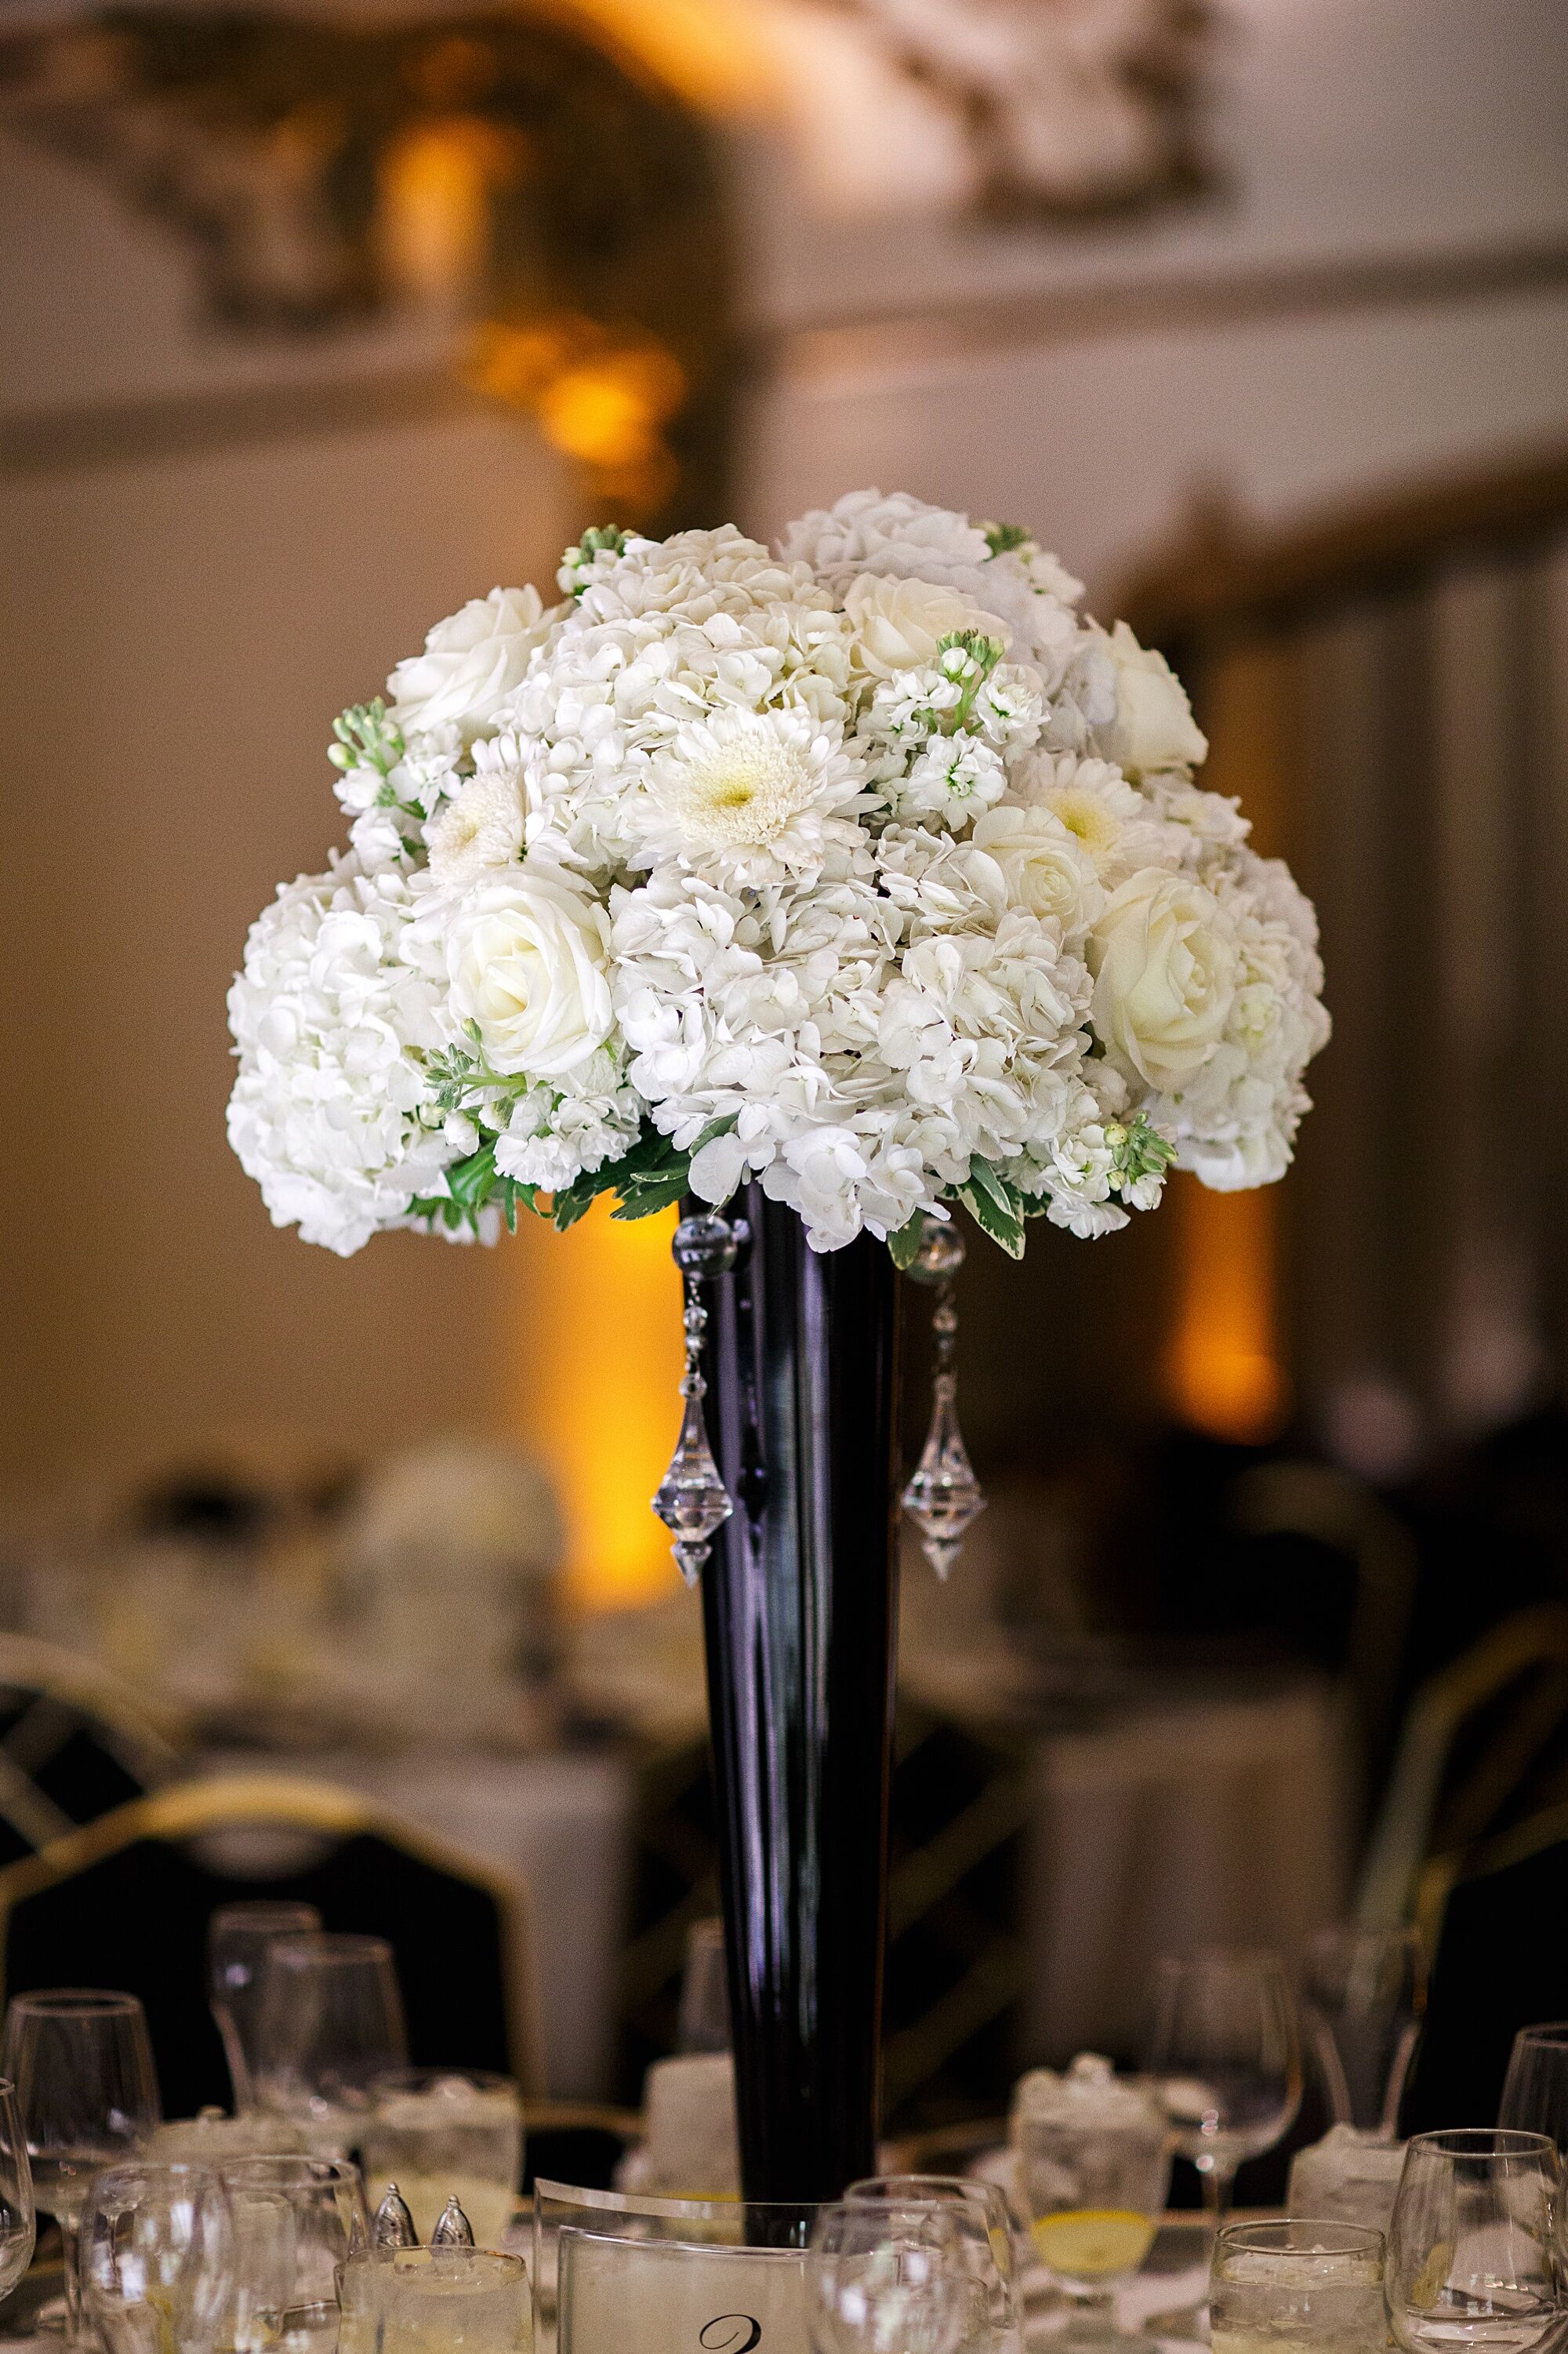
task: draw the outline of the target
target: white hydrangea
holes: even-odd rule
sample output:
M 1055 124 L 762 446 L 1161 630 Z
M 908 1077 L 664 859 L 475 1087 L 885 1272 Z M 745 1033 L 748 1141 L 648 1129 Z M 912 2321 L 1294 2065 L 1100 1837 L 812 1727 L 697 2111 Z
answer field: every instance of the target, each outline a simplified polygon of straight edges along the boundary
M 229 1140 L 248 1173 L 258 1182 L 275 1225 L 298 1225 L 304 1238 L 347 1257 L 378 1228 L 406 1222 L 411 1200 L 446 1193 L 445 1169 L 458 1155 L 430 1102 L 424 1058 L 447 1042 L 445 994 L 400 954 L 411 915 L 408 885 L 397 874 L 366 875 L 349 858 L 329 872 L 287 884 L 249 931 L 243 966 L 229 991 L 228 1009 L 240 1066 L 227 1116 Z

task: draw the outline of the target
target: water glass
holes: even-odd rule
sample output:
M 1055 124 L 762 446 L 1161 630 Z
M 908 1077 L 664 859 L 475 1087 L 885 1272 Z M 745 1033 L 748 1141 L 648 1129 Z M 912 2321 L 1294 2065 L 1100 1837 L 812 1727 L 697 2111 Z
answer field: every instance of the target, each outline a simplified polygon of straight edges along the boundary
M 1568 2021 L 1524 2027 L 1515 2036 L 1499 2105 L 1498 2122 L 1500 2126 L 1543 2134 L 1556 2145 L 1561 2158 L 1568 2158 Z
M 1425 1999 L 1425 1964 L 1420 1935 L 1412 1927 L 1372 1928 L 1351 1923 L 1326 1929 L 1309 1942 L 1302 1970 L 1303 2011 L 1308 2047 L 1317 2064 L 1333 2121 L 1393 2137 L 1400 2103 L 1418 2039 Z
M 1015 2354 L 1022 2347 L 1022 2313 L 1012 2220 L 1004 2193 L 997 2185 L 969 2177 L 909 2174 L 866 2179 L 850 2185 L 844 2196 L 847 2203 L 895 2209 L 930 2204 L 945 2212 L 959 2235 L 964 2261 L 980 2286 L 986 2327 L 969 2341 L 965 2353 Z
M 732 2041 L 723 1922 L 711 1916 L 694 1922 L 689 1928 L 679 2009 L 676 2050 L 682 2053 L 729 2052 Z
M 383 1938 L 312 1932 L 272 1940 L 263 1954 L 256 2054 L 257 2084 L 263 2105 L 301 2123 L 324 2154 L 355 2143 L 369 2110 L 375 2079 L 408 2061 L 402 2008 L 390 1946 Z
M 371 2086 L 373 2107 L 359 2139 L 369 2207 L 375 2211 L 393 2179 L 409 2208 L 419 2239 L 428 2243 L 449 2197 L 456 2194 L 482 2248 L 498 2245 L 514 2213 L 523 2162 L 524 2131 L 520 2087 L 506 2076 L 474 2070 L 404 2069 L 379 2075 Z
M 533 2343 L 531 2295 L 523 2258 L 482 2249 L 443 2248 L 366 2251 L 350 2259 L 342 2274 L 341 2354 L 528 2354 Z
M 309 1903 L 259 1901 L 245 1901 L 214 1911 L 208 1925 L 207 1949 L 210 2006 L 222 2040 L 233 2089 L 236 2115 L 245 2114 L 256 2105 L 257 2046 L 264 1957 L 274 1940 L 321 1930 L 320 1913 Z
M 257 2354 L 281 2347 L 286 2354 L 332 2354 L 339 2328 L 338 2275 L 348 2258 L 368 2245 L 369 2228 L 359 2169 L 349 2161 L 314 2157 L 257 2157 L 235 2160 L 221 2170 L 232 2211 L 237 2248 L 235 2311 L 231 2334 L 236 2354 Z
M 939 2204 L 845 2201 L 821 2207 L 812 2225 L 806 2262 L 806 2320 L 815 2354 L 959 2354 L 985 2326 L 983 2302 L 953 2221 Z
M 1380 2232 L 1368 2227 L 1328 2221 L 1289 2220 L 1230 2224 L 1217 2232 L 1212 2270 L 1210 2305 L 1211 2341 L 1216 2354 L 1379 2354 L 1388 2337 L 1383 2297 L 1384 2240 Z
M 1213 1948 L 1159 1964 L 1145 2062 L 1148 2073 L 1164 2080 L 1162 2095 L 1177 2147 L 1200 2171 L 1207 2207 L 1218 2217 L 1227 2211 L 1237 2167 L 1277 2144 L 1295 2117 L 1301 2094 L 1301 2070 L 1295 2006 L 1282 1964 L 1275 1955 L 1241 1949 Z
M 140 2162 L 109 2168 L 95 2178 L 82 2214 L 79 2236 L 80 2281 L 85 2311 L 108 2354 L 212 2354 L 232 2300 L 235 2278 L 235 2236 L 228 2201 L 217 2173 L 196 2166 Z
M 82 2340 L 79 2269 L 76 2261 L 77 2229 L 94 2174 L 133 2157 L 159 2121 L 159 2096 L 145 2020 L 140 2000 L 127 1993 L 90 1989 L 54 1989 L 15 1996 L 7 2009 L 0 2067 L 13 2084 L 36 2197 L 59 2225 L 63 2248 L 67 2338 L 73 2345 Z
M 1543 2135 L 1502 2128 L 1466 2128 L 1414 2137 L 1407 2148 L 1389 2234 L 1385 2290 L 1392 2328 L 1407 2354 L 1446 2354 L 1455 2348 L 1496 2349 L 1517 2354 L 1536 2345 L 1563 2320 L 1552 2252 L 1553 2216 L 1561 2173 L 1555 2146 Z
M 1075 2335 L 1110 2333 L 1115 2287 L 1139 2268 L 1150 2251 L 1165 2200 L 1171 2168 L 1169 2131 L 1153 2104 L 1129 2103 L 1128 2120 L 1073 2115 L 1066 2106 L 1037 2111 L 1024 2105 L 1014 2120 L 1021 2191 L 1030 2220 L 1034 2250 L 1058 2285 L 1078 2308 Z
M 13 2084 L 0 2078 L 0 2298 L 9 2295 L 31 2263 L 36 2240 L 36 2221 L 31 2167 Z

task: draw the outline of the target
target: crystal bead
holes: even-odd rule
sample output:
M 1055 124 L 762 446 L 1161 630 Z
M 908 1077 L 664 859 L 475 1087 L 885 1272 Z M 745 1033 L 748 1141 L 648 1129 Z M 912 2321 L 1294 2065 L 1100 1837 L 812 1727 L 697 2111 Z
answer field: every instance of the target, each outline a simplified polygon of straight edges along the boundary
M 956 1384 L 950 1373 L 938 1374 L 935 1385 L 932 1419 L 918 1464 L 903 1492 L 902 1504 L 921 1532 L 923 1550 L 940 1578 L 946 1580 L 959 1556 L 963 1536 L 985 1507 L 986 1498 L 970 1463 L 956 1415 Z
M 372 2245 L 377 2248 L 414 2248 L 420 2245 L 410 2211 L 395 2181 L 388 2183 L 387 2191 L 376 2210 L 372 2223 Z
M 928 1214 L 925 1218 L 918 1252 L 908 1271 L 915 1279 L 933 1286 L 951 1282 L 964 1264 L 967 1251 L 963 1236 L 951 1220 L 943 1221 Z
M 676 1263 L 688 1281 L 710 1281 L 733 1270 L 741 1243 L 749 1237 L 746 1221 L 732 1224 L 718 1214 L 701 1214 L 681 1220 L 671 1246 Z
M 431 2247 L 473 2247 L 475 2243 L 472 2228 L 455 2194 L 450 2196 L 433 2232 L 430 2243 Z
M 687 1585 L 694 1585 L 708 1556 L 712 1537 L 734 1510 L 709 1447 L 701 1408 L 701 1390 L 688 1392 L 676 1451 L 652 1501 L 652 1510 L 674 1536 L 673 1554 Z

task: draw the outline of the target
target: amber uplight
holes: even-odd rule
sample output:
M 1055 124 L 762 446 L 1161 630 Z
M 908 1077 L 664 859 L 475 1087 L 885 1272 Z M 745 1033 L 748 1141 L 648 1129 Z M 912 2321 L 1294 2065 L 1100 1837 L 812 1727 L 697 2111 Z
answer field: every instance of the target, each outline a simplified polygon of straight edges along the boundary
M 1281 1363 L 1277 1328 L 1277 1217 L 1271 1188 L 1227 1194 L 1210 1193 L 1189 1175 L 1176 1175 L 1171 1182 L 1164 1214 L 1179 1220 L 1178 1289 L 1164 1371 L 1166 1401 L 1178 1418 L 1212 1435 L 1240 1443 L 1262 1443 L 1277 1436 L 1289 1416 L 1289 1388 Z

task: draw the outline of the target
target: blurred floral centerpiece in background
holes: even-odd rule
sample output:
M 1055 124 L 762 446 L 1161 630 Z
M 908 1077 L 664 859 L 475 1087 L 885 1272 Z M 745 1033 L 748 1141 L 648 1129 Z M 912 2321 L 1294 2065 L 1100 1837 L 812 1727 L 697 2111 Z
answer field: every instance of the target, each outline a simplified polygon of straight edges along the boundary
M 376 702 L 343 715 L 333 753 L 351 843 L 327 873 L 288 883 L 254 927 L 228 1002 L 239 1063 L 228 1132 L 276 1222 L 345 1255 L 395 1225 L 488 1239 L 524 1205 L 567 1225 L 602 1192 L 636 1217 L 692 1193 L 722 1205 L 748 1180 L 800 1214 L 814 1249 L 832 1252 L 865 1228 L 912 1260 L 927 1217 L 958 1200 L 1014 1256 L 1033 1214 L 1092 1237 L 1155 1204 L 1172 1160 L 1224 1190 L 1280 1177 L 1307 1101 L 1301 1075 L 1328 1034 L 1313 912 L 1282 864 L 1253 854 L 1237 806 L 1194 785 L 1207 745 L 1162 657 L 1079 615 L 1080 586 L 1024 532 L 869 490 L 800 519 L 772 552 L 728 526 L 653 541 L 604 529 L 567 552 L 554 607 L 531 588 L 494 590 L 436 626 Z

